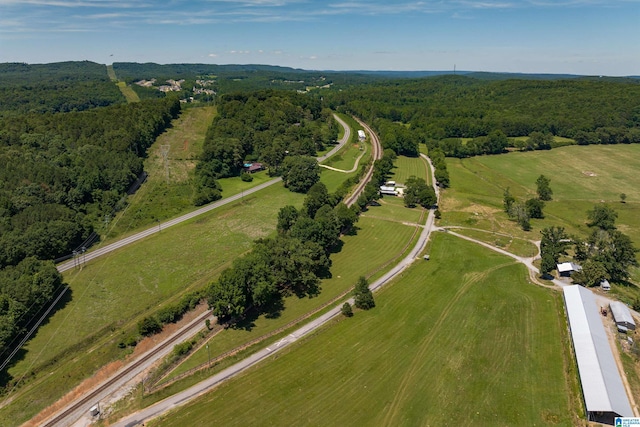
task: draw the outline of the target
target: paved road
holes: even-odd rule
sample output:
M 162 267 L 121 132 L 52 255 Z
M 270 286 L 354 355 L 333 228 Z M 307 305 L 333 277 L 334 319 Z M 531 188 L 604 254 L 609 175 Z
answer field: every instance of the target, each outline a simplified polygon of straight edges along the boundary
M 180 223 L 239 199 L 245 195 L 252 194 L 280 181 L 280 178 L 275 178 L 251 189 L 216 202 L 174 219 L 165 222 L 141 232 L 82 255 L 82 259 L 77 259 L 61 264 L 57 268 L 61 272 L 71 269 L 80 261 L 84 263 L 156 233 L 163 229 Z M 161 351 L 156 347 L 135 361 L 136 365 L 139 360 L 147 358 L 146 362 L 131 370 L 129 364 L 115 375 L 119 375 L 125 370 L 129 370 L 125 375 L 121 375 L 120 379 L 101 390 L 102 386 L 98 387 L 90 392 L 96 403 L 124 385 L 172 350 L 177 335 L 186 339 L 194 335 L 202 328 L 202 320 L 191 325 L 191 329 L 178 331 L 164 342 L 171 342 Z M 89 408 L 84 405 L 78 405 L 79 402 L 86 398 L 86 393 L 67 406 L 63 411 L 68 413 L 64 418 L 56 419 L 55 425 L 68 425 L 84 415 Z M 316 158 L 320 163 L 336 153 L 349 141 L 351 134 L 351 129 L 345 122 L 336 115 L 333 116 L 344 129 L 344 134 L 335 147 L 323 156 Z M 73 406 L 80 406 L 74 409 Z
M 139 425 L 149 420 L 187 403 L 216 387 L 217 385 L 265 359 L 322 326 L 332 319 L 341 314 L 341 303 L 328 312 L 303 326 L 279 341 L 266 347 L 254 354 L 217 374 L 177 394 L 146 408 L 119 421 L 114 425 L 118 427 L 131 427 Z M 434 211 L 429 211 L 426 223 L 420 235 L 416 244 L 409 254 L 388 272 L 370 286 L 371 290 L 379 289 L 401 273 L 415 261 L 424 249 L 434 227 Z M 353 298 L 348 303 L 353 304 Z
M 85 263 L 132 243 L 159 232 L 162 230 L 183 222 L 240 199 L 245 196 L 252 194 L 281 181 L 281 178 L 275 178 L 271 180 L 252 188 L 210 204 L 184 215 L 162 223 L 143 231 L 130 236 L 108 245 L 103 246 L 97 249 L 78 256 L 78 257 L 57 266 L 58 272 L 63 272 L 74 268 L 80 263 Z M 324 155 L 317 158 L 318 162 L 322 162 L 342 148 L 350 139 L 351 131 L 350 127 L 341 119 L 336 115 L 334 115 L 335 120 L 344 128 L 344 134 L 337 145 L 330 151 Z

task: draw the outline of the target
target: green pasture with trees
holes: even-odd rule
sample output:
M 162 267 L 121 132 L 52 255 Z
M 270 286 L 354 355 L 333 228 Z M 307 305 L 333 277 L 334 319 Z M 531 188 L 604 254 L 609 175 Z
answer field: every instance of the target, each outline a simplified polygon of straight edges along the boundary
M 640 145 L 619 145 L 614 146 L 572 146 L 559 148 L 549 151 L 537 151 L 525 153 L 512 153 L 500 156 L 486 156 L 467 159 L 448 159 L 448 166 L 454 185 L 444 193 L 441 202 L 443 214 L 440 224 L 472 227 L 509 234 L 531 240 L 544 240 L 543 231 L 555 227 L 563 227 L 562 239 L 577 239 L 592 247 L 596 244 L 593 229 L 611 229 L 612 216 L 604 215 L 590 218 L 588 212 L 614 210 L 616 231 L 601 242 L 620 237 L 618 233 L 625 234 L 636 247 L 640 246 L 640 181 L 637 171 L 640 166 Z M 525 232 L 519 229 L 517 218 L 510 219 L 505 209 L 507 191 L 516 200 L 536 199 L 539 195 L 537 181 L 548 181 L 548 188 L 552 191 L 552 200 L 544 202 L 544 219 L 530 218 L 531 231 Z M 555 262 L 571 259 L 575 254 L 575 245 L 570 245 L 565 255 L 559 256 L 566 250 L 562 248 L 551 251 L 551 256 L 542 257 L 542 272 L 549 273 L 555 269 Z M 631 304 L 640 295 L 640 290 L 634 285 L 613 286 L 612 292 Z M 631 261 L 625 269 L 630 275 L 631 281 L 636 283 L 640 281 L 639 269 Z M 613 274 L 618 283 L 626 283 L 624 274 Z M 620 193 L 626 193 L 625 204 L 620 201 Z
M 454 415 L 456 424 L 504 426 L 521 425 L 551 425 L 574 426 L 581 405 L 570 353 L 560 294 L 528 283 L 525 268 L 510 259 L 468 242 L 437 232 L 431 245 L 432 261 L 415 263 L 403 276 L 375 295 L 377 307 L 369 311 L 359 311 L 349 318 L 342 316 L 323 329 L 189 404 L 150 423 L 153 427 L 208 423 L 213 413 L 220 424 L 337 425 L 447 425 Z

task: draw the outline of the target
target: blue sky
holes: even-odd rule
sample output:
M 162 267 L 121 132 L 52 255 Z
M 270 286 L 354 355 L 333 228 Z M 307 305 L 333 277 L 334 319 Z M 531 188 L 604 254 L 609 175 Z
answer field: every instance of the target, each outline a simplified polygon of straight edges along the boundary
M 308 0 L 0 0 L 0 62 L 43 63 L 70 60 L 89 60 L 106 64 L 117 61 L 172 63 L 267 64 L 319 70 L 451 70 L 455 66 L 459 70 L 606 75 L 640 75 L 640 0 L 425 0 L 421 1 L 339 0 L 325 2 Z

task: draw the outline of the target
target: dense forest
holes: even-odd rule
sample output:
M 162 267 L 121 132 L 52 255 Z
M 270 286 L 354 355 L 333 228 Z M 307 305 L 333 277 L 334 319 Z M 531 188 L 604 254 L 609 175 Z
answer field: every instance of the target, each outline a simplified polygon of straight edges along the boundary
M 105 65 L 85 61 L 83 62 L 66 62 L 51 64 L 42 64 L 6 63 L 0 64 L 0 116 L 13 115 L 17 113 L 39 113 L 81 111 L 101 106 L 106 106 L 118 103 L 124 103 L 125 99 L 117 87 L 109 80 Z
M 382 84 L 363 85 L 346 91 L 328 91 L 323 94 L 327 107 L 357 114 L 387 136 L 383 141 L 386 147 L 409 154 L 416 150 L 414 144 L 425 142 L 432 148 L 438 146 L 449 156 L 461 157 L 502 152 L 511 144 L 509 137 L 535 136 L 534 140 L 517 148 L 526 149 L 549 149 L 552 145 L 545 142 L 545 136 L 559 136 L 573 139 L 579 144 L 640 143 L 640 81 L 633 79 L 611 81 L 602 79 L 542 80 L 483 80 L 462 76 L 443 76 L 418 80 L 398 80 Z M 460 138 L 473 138 L 465 143 Z
M 68 254 L 81 245 L 105 215 L 112 215 L 131 185 L 142 171 L 142 159 L 147 149 L 179 113 L 180 107 L 177 99 L 167 99 L 131 104 L 118 104 L 105 107 L 71 112 L 22 113 L 20 108 L 0 118 L 0 248 L 0 354 L 5 358 L 13 340 L 22 333 L 36 313 L 49 304 L 62 285 L 61 277 L 50 260 Z M 41 98 L 44 111 L 58 111 L 58 98 L 53 95 Z M 82 83 L 69 83 L 76 88 L 83 88 Z
M 317 151 L 322 150 L 328 145 L 336 143 L 339 125 L 334 121 L 331 111 L 322 109 L 320 99 L 311 97 L 291 91 L 278 91 L 266 90 L 254 92 L 227 94 L 218 99 L 218 113 L 207 132 L 200 161 L 196 168 L 196 177 L 198 188 L 195 204 L 203 204 L 220 197 L 218 185 L 216 180 L 220 178 L 240 175 L 245 162 L 259 161 L 269 167 L 271 173 L 277 173 L 286 156 L 315 156 Z

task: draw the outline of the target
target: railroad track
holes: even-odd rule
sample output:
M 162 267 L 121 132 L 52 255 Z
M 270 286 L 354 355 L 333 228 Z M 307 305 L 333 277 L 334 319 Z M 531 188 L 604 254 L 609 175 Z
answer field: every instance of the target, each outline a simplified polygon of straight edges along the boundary
M 109 388 L 113 386 L 126 377 L 131 374 L 137 374 L 136 370 L 140 368 L 156 355 L 181 340 L 185 338 L 185 335 L 190 335 L 194 327 L 202 322 L 212 314 L 207 310 L 174 335 L 145 354 L 140 356 L 138 359 L 124 368 L 118 373 L 84 396 L 56 415 L 45 422 L 42 426 L 49 427 L 64 425 L 65 421 L 69 422 L 68 417 L 84 408 L 88 411 L 89 407 L 101 399 L 103 393 L 107 392 Z
M 357 200 L 360 195 L 364 190 L 365 186 L 369 183 L 372 177 L 374 168 L 375 161 L 376 161 L 382 158 L 382 148 L 377 134 L 365 123 L 355 117 L 354 118 L 367 132 L 370 136 L 372 145 L 372 162 L 364 177 L 358 184 L 352 194 L 346 198 L 345 203 L 348 207 L 352 206 Z

